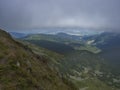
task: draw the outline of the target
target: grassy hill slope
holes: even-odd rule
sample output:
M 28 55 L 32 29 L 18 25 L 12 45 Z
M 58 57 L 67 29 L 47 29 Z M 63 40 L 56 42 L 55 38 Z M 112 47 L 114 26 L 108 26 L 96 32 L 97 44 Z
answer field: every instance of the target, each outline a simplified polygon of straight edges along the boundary
M 38 55 L 33 53 L 32 50 L 20 43 L 13 40 L 9 34 L 4 31 L 0 30 L 0 90 L 75 90 L 77 89 L 71 86 L 73 85 L 69 85 L 69 83 L 61 78 L 59 76 L 57 72 L 52 70 L 48 65 L 49 58 L 45 58 L 41 55 Z

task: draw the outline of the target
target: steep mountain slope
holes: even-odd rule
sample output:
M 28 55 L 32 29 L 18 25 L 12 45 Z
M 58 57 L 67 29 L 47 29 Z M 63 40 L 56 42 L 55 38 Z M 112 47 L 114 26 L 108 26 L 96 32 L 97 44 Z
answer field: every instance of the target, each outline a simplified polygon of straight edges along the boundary
M 0 90 L 76 90 L 76 88 L 72 87 L 72 83 L 70 86 L 69 83 L 67 81 L 59 77 L 58 72 L 52 70 L 48 65 L 49 58 L 45 58 L 44 56 L 35 54 L 32 51 L 32 50 L 20 43 L 13 40 L 9 34 L 4 31 L 0 30 Z

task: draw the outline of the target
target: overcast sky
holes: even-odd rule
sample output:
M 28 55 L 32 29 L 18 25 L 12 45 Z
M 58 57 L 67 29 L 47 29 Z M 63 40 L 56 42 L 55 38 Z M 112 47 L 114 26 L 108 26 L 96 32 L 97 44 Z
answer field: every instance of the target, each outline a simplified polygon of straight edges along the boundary
M 120 30 L 120 0 L 0 0 L 0 28 L 6 29 L 9 30 L 23 30 L 38 29 L 44 27 L 72 27 L 91 28 L 108 28 L 113 30 L 115 29 Z

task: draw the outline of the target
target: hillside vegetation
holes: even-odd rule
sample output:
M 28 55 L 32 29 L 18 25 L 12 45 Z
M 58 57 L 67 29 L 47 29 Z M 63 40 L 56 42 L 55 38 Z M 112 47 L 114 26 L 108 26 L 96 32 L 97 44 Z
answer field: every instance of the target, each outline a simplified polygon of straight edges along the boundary
M 46 58 L 40 54 L 39 55 L 34 53 L 31 49 L 20 43 L 12 39 L 10 35 L 4 31 L 2 30 L 0 30 L 0 90 L 78 90 L 72 85 L 73 84 L 69 82 L 61 77 L 60 77 L 57 71 L 51 69 L 48 64 L 49 58 Z

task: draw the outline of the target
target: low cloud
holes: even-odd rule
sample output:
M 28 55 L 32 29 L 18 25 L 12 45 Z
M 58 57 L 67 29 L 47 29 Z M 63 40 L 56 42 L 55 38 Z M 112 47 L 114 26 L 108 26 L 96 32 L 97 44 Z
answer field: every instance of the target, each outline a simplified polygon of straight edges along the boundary
M 18 30 L 22 30 L 27 29 L 25 30 L 32 29 L 37 28 L 37 29 L 45 27 L 72 27 L 91 28 L 98 28 L 96 29 L 104 28 L 108 28 L 105 30 L 112 30 L 114 29 L 119 30 L 120 28 L 120 9 L 119 11 L 120 5 L 120 0 L 0 0 L 0 27 L 9 30 L 13 30 L 11 29 Z

